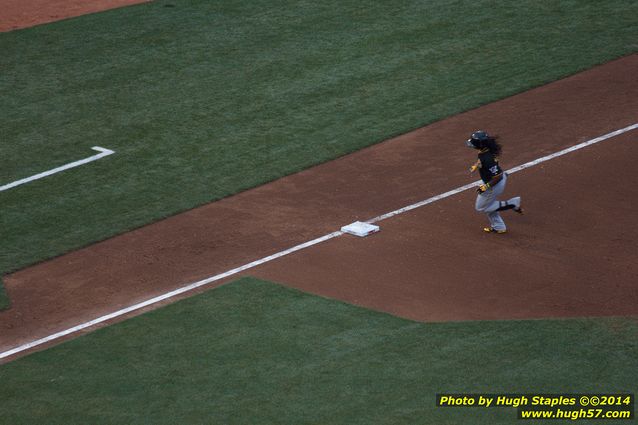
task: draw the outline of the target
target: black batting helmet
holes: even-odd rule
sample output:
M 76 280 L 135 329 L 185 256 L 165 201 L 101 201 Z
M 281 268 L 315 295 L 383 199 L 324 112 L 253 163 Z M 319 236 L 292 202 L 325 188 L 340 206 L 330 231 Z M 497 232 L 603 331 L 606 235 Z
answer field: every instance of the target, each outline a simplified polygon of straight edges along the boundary
M 485 143 L 491 139 L 490 135 L 485 131 L 479 130 L 472 133 L 470 137 L 466 142 L 466 145 L 473 148 L 480 149 L 484 147 Z

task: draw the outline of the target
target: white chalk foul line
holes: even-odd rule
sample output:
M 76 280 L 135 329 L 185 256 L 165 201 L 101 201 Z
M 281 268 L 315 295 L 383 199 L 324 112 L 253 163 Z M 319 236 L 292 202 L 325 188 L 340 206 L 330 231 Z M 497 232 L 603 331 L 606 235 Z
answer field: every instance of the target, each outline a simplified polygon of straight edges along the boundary
M 342 235 L 341 231 L 334 232 L 271 255 L 225 272 L 199 281 L 131 306 L 45 337 L 19 346 L 7 351 L 0 353 L 0 359 L 7 357 L 55 340 L 93 326 L 174 297 L 184 293 L 271 261 Z M 510 169 L 507 173 L 514 173 L 538 164 L 555 158 L 638 128 L 638 123 L 626 127 L 557 152 Z M 425 200 L 379 216 L 367 221 L 369 223 L 377 222 L 457 194 L 476 186 L 478 181 L 457 188 Z
M 64 165 L 26 178 L 1 186 L 0 187 L 0 192 L 13 188 L 17 186 L 37 180 L 54 174 L 98 160 L 104 157 L 115 153 L 115 151 L 95 146 L 97 147 L 92 147 L 93 150 L 100 152 L 100 153 L 87 158 L 70 163 Z
M 600 142 L 630 131 L 638 128 L 638 123 L 626 127 L 606 134 L 570 147 L 554 153 L 523 164 L 507 170 L 508 175 L 514 173 L 575 151 Z M 367 221 L 369 223 L 375 223 L 397 215 L 454 195 L 474 187 L 482 182 L 479 180 L 471 183 L 419 202 L 396 210 L 376 217 Z
M 157 303 L 172 298 L 181 294 L 211 283 L 225 278 L 292 253 L 320 243 L 343 234 L 340 230 L 318 238 L 252 262 L 217 275 L 190 284 L 172 291 L 128 307 L 56 333 L 17 347 L 8 351 L 0 353 L 0 359 L 7 357 L 77 332 L 90 327 Z

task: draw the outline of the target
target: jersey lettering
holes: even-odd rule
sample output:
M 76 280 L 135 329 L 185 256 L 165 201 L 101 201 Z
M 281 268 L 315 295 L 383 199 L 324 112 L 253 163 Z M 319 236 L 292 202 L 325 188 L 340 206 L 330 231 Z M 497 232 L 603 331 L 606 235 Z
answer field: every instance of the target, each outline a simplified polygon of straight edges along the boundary
M 478 156 L 481 166 L 479 169 L 479 172 L 482 180 L 486 183 L 492 180 L 493 177 L 498 175 L 502 173 L 502 170 L 498 162 L 498 158 L 494 155 L 487 151 L 485 152 L 480 152 Z

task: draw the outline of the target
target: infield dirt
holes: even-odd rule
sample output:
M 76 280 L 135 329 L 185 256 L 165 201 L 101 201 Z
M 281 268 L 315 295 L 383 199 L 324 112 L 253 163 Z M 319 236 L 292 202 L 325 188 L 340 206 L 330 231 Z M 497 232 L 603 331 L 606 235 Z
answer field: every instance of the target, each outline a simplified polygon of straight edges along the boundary
M 9 275 L 4 279 L 13 307 L 0 313 L 1 352 L 207 277 L 214 275 L 334 231 L 355 220 L 365 220 L 475 181 L 467 172 L 476 155 L 462 144 L 471 131 L 481 128 L 498 134 L 504 146 L 502 165 L 507 169 L 637 122 L 638 55 L 632 55 L 556 82 L 459 115 L 409 133 L 339 159 L 179 215 Z M 636 130 L 511 176 L 505 196 L 521 194 L 526 215 L 504 214 L 510 230 L 506 235 L 482 234 L 485 218 L 473 211 L 474 193 L 470 190 L 380 223 L 381 232 L 363 239 L 346 235 L 274 261 L 244 273 L 409 318 L 425 321 L 628 315 L 638 315 L 638 262 L 634 253 L 638 230 L 633 221 L 638 193 L 633 176 L 638 155 L 635 148 Z
M 147 2 L 151 0 L 3 0 L 2 5 L 0 24 L 0 32 L 5 32 L 70 18 L 101 11 L 136 4 Z

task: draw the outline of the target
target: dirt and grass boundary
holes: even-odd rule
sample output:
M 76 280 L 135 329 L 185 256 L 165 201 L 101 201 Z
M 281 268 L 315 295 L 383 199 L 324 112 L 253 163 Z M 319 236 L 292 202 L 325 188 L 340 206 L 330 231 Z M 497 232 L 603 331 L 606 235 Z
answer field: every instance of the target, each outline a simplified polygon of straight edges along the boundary
M 3 401 L 3 421 L 10 423 L 85 423 L 90 416 L 91 423 L 253 423 L 302 424 L 308 423 L 353 424 L 388 423 L 396 424 L 439 423 L 508 424 L 516 422 L 516 408 L 436 408 L 436 393 L 606 393 L 637 392 L 633 372 L 638 366 L 638 322 L 623 318 L 439 323 L 420 323 L 326 299 L 260 280 L 247 278 L 116 325 L 0 367 L 0 397 Z
M 581 70 L 632 51 L 632 6 L 621 0 L 600 5 L 563 2 L 547 7 L 531 3 L 513 13 L 476 2 L 432 10 L 424 3 L 398 6 L 378 3 L 363 9 L 359 2 L 339 2 L 338 6 L 296 7 L 296 2 L 242 5 L 184 0 L 172 3 L 160 1 L 1 34 L 6 72 L 1 75 L 2 84 L 17 90 L 7 92 L 2 113 L 7 120 L 2 181 L 11 181 L 77 158 L 79 146 L 99 145 L 117 150 L 117 157 L 2 196 L 4 222 L 0 270 L 11 272 L 267 182 L 370 145 L 422 125 Z M 458 50 L 460 36 L 465 49 L 483 51 L 485 46 L 499 46 L 488 62 Z M 459 17 L 492 23 L 468 33 Z M 326 35 L 317 45 L 316 32 Z
M 150 420 L 157 423 L 216 421 L 222 422 L 331 423 L 513 423 L 515 411 L 436 410 L 433 400 L 437 392 L 597 392 L 637 392 L 633 379 L 638 353 L 635 318 L 418 323 L 249 278 L 0 366 L 0 396 L 8 422 L 84 423 L 88 422 L 129 423 Z M 8 287 L 16 295 L 14 308 L 0 314 L 1 335 L 19 342 L 88 317 L 197 279 L 332 230 L 354 219 L 371 217 L 467 182 L 466 161 L 460 141 L 480 122 L 496 127 L 507 142 L 507 167 L 629 124 L 637 107 L 623 76 L 634 75 L 635 59 L 629 57 L 557 83 L 456 116 L 357 153 L 206 206 L 10 275 Z M 569 316 L 598 305 L 586 297 L 600 289 L 599 305 L 615 306 L 621 296 L 632 303 L 632 292 L 624 292 L 637 274 L 629 245 L 635 239 L 623 224 L 630 199 L 638 199 L 625 173 L 627 161 L 636 163 L 628 138 L 612 149 L 595 150 L 541 170 L 536 175 L 513 177 L 511 190 L 524 190 L 531 214 L 514 222 L 508 239 L 486 239 L 478 231 L 484 222 L 471 212 L 471 199 L 456 198 L 387 224 L 375 239 L 345 239 L 260 270 L 260 276 L 313 292 L 405 316 L 428 313 L 424 299 L 469 294 L 474 307 L 483 300 L 497 314 L 501 305 L 532 299 L 521 295 L 532 287 L 532 298 L 575 277 L 566 263 L 581 255 L 590 260 L 581 271 L 595 280 L 581 280 L 563 304 L 555 297 L 537 304 Z M 484 288 L 476 277 L 486 259 L 472 254 L 487 249 L 509 259 L 494 277 L 506 279 Z M 597 158 L 611 165 L 610 183 L 587 176 L 586 192 L 571 178 L 595 166 Z M 552 274 L 520 287 L 511 284 L 512 275 L 541 276 L 528 268 L 530 255 Z M 589 201 L 592 191 L 604 189 L 611 213 Z M 448 314 L 467 310 L 462 304 L 438 303 Z M 406 254 L 390 264 L 381 260 L 387 250 Z M 382 200 L 361 190 L 359 184 L 385 194 Z M 565 186 L 550 196 L 545 189 L 558 181 Z M 338 277 L 325 275 L 326 268 L 344 272 Z M 462 260 L 441 259 L 451 252 L 462 256 Z M 419 231 L 407 232 L 405 226 L 417 223 Z M 427 273 L 417 272 L 414 263 L 427 267 Z M 616 218 L 618 227 L 600 228 Z M 577 111 L 585 113 L 578 120 L 568 115 Z M 372 280 L 366 272 L 381 267 Z M 567 213 L 576 206 L 578 218 Z
M 13 341 L 11 348 L 93 319 L 231 269 L 330 232 L 355 219 L 367 219 L 430 196 L 467 183 L 466 166 L 474 159 L 463 143 L 441 146 L 437 140 L 463 140 L 464 128 L 475 122 L 497 122 L 508 149 L 506 168 L 538 158 L 540 153 L 557 151 L 634 123 L 633 69 L 638 67 L 638 57 L 630 56 L 552 84 L 445 120 L 357 153 L 126 234 L 9 276 L 15 302 L 14 311 L 1 316 Z M 617 202 L 635 190 L 626 176 L 632 170 L 632 135 L 628 133 L 512 177 L 511 190 L 522 194 L 531 211 L 552 211 L 551 216 L 535 213 L 518 220 L 511 237 L 484 239 L 482 218 L 471 211 L 472 200 L 457 196 L 384 224 L 385 230 L 368 242 L 344 237 L 247 272 L 317 293 L 420 320 L 440 320 L 594 316 L 635 313 L 631 278 L 635 266 L 626 245 L 631 242 L 625 209 L 633 206 Z M 573 188 L 589 184 L 615 188 L 598 194 L 604 205 L 621 205 L 611 210 L 590 209 L 588 198 L 573 199 Z M 485 244 L 502 257 L 499 270 L 489 281 L 476 280 L 474 271 L 480 268 Z M 609 181 L 586 171 L 596 169 L 591 160 L 615 164 Z M 448 164 L 451 173 L 437 175 L 421 165 L 429 161 Z M 615 252 L 616 263 L 623 265 L 619 273 L 603 260 L 607 252 Z M 531 140 L 525 119 L 534 113 L 538 129 Z M 614 292 L 598 284 L 600 274 L 613 277 Z M 610 116 L 585 106 L 594 99 Z M 190 250 L 166 250 L 166 245 L 189 246 Z M 65 280 L 65 287 L 37 284 Z M 384 197 L 372 196 L 364 189 L 371 186 Z M 534 188 L 554 185 L 554 190 L 537 192 Z M 399 287 L 391 282 L 396 279 L 406 284 Z M 379 277 L 393 270 L 399 275 Z M 385 264 L 403 264 L 396 270 Z M 581 212 L 577 218 L 571 214 L 574 208 Z M 39 299 L 59 301 L 38 304 Z M 415 218 L 434 214 L 435 219 Z M 387 253 L 384 248 L 399 244 Z M 569 208 L 556 208 L 566 202 Z

